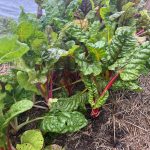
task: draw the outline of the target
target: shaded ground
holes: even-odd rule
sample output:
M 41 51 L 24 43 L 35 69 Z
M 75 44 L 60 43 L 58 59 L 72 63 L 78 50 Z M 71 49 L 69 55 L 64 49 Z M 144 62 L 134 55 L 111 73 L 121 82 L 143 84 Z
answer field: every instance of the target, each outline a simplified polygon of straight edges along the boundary
M 103 107 L 100 117 L 95 120 L 91 120 L 91 122 L 87 128 L 77 133 L 71 134 L 67 136 L 61 136 L 54 141 L 54 143 L 64 145 L 65 150 L 150 150 L 150 73 L 149 76 L 140 78 L 141 86 L 143 87 L 144 91 L 138 94 L 136 93 L 124 91 L 125 92 L 118 92 L 114 94 L 111 94 L 110 102 Z

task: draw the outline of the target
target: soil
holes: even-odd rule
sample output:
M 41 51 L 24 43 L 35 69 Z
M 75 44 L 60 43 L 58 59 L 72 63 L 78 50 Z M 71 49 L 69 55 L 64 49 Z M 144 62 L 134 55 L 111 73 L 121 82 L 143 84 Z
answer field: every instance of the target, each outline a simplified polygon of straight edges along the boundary
M 146 77 L 142 76 L 139 80 L 143 88 L 143 92 L 139 93 L 129 92 L 131 91 L 126 91 L 112 92 L 107 104 L 101 109 L 101 113 L 99 117 L 95 119 L 90 118 L 88 114 L 87 116 L 89 122 L 88 126 L 80 131 L 75 133 L 70 134 L 58 135 L 54 135 L 50 134 L 46 135 L 46 144 L 53 143 L 61 146 L 67 150 L 150 150 L 150 74 Z M 12 143 L 15 144 L 20 142 L 18 136 L 20 136 L 25 130 L 37 128 L 39 125 L 37 121 L 26 126 L 17 133 L 18 134 L 11 135 Z M 28 115 L 32 118 L 43 115 L 43 113 L 46 113 L 46 110 L 42 110 L 38 108 L 35 108 L 23 114 L 20 118 L 19 122 L 23 122 L 26 118 L 22 116 Z

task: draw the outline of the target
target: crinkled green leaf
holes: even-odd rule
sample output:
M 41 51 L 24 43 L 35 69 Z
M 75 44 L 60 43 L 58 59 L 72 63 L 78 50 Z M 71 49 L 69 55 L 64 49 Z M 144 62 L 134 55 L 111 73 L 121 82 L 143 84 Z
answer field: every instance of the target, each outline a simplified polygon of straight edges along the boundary
M 135 3 L 131 2 L 129 2 L 125 4 L 122 8 L 123 11 L 125 11 L 121 17 L 120 17 L 118 22 L 119 26 L 135 26 L 136 22 L 135 18 L 134 17 L 135 14 L 138 13 L 136 8 L 134 8 Z
M 23 100 L 19 101 L 12 105 L 5 115 L 4 118 L 5 116 L 5 123 L 4 121 L 3 127 L 7 126 L 8 124 L 11 120 L 12 119 L 18 115 L 32 108 L 33 106 L 33 102 L 29 100 Z
M 120 75 L 121 79 L 125 81 L 137 80 L 140 75 L 146 70 L 146 64 L 149 59 L 150 55 L 150 43 L 148 42 L 143 43 L 140 47 L 139 47 L 131 50 L 133 51 L 127 54 L 129 55 L 127 55 L 117 60 L 113 65 L 108 68 L 111 70 L 115 70 L 115 69 L 117 70 L 118 68 L 123 70 L 121 74 Z
M 97 60 L 99 60 L 97 61 L 101 60 L 101 57 L 102 59 L 105 55 L 104 46 L 105 46 L 105 42 L 103 41 L 99 41 L 93 44 L 94 43 L 87 43 L 87 47 L 89 51 L 93 54 L 96 59 Z
M 84 116 L 84 115 L 79 112 L 73 111 L 75 112 L 59 112 L 54 114 L 50 114 L 44 118 L 44 119 L 41 124 L 41 128 L 43 132 L 50 132 L 59 133 L 74 132 L 79 131 L 79 130 L 87 125 L 87 121 Z
M 20 41 L 24 42 L 28 40 L 29 38 L 33 36 L 35 32 L 35 28 L 32 23 L 28 22 L 24 22 L 26 21 L 22 22 L 21 22 L 18 27 L 17 32 L 18 36 Z
M 119 80 L 113 84 L 112 88 L 115 90 L 119 90 L 123 89 L 127 90 L 136 91 L 137 92 L 142 91 L 142 89 L 136 82 L 132 82 L 128 81 L 130 82 L 124 81 Z
M 101 62 L 97 61 L 90 63 L 86 61 L 85 62 L 85 58 L 84 54 L 80 54 L 75 60 L 78 65 L 80 70 L 84 75 L 88 75 L 93 74 L 95 76 L 99 75 L 102 71 L 102 66 Z
M 104 21 L 108 21 L 108 20 L 110 13 L 110 8 L 108 7 L 102 7 L 100 10 L 100 15 Z
M 121 58 L 126 55 L 129 54 L 135 49 L 137 42 L 134 36 L 133 35 L 134 29 L 130 27 L 121 27 L 117 29 L 114 36 L 108 49 L 108 58 L 109 62 L 107 63 L 112 63 L 116 61 L 117 59 Z
M 98 92 L 97 87 L 95 83 L 91 81 L 91 79 L 87 77 L 84 77 L 83 80 L 84 83 L 86 88 L 88 89 L 88 101 L 92 108 L 93 108 L 93 107 L 95 104 L 94 99 L 97 98 L 98 94 Z
M 80 106 L 83 106 L 84 107 L 87 102 L 88 98 L 88 97 L 87 93 L 82 94 L 80 93 L 75 95 L 74 95 L 68 98 L 59 98 L 57 101 L 53 102 L 50 110 L 51 112 L 60 111 L 65 111 L 70 112 L 68 111 L 73 111 L 77 110 Z
M 15 36 L 3 36 L 5 37 L 1 37 L 0 40 L 0 64 L 8 62 L 10 62 L 19 58 L 23 56 L 29 49 L 29 48 L 26 44 L 18 42 L 17 39 L 17 37 Z
M 56 18 L 60 18 L 65 15 L 65 11 L 66 9 L 65 5 L 64 0 L 44 0 L 44 3 L 43 1 L 42 6 L 45 10 L 46 14 L 46 19 L 45 17 L 46 25 L 48 22 L 48 24 L 52 23 L 53 19 Z

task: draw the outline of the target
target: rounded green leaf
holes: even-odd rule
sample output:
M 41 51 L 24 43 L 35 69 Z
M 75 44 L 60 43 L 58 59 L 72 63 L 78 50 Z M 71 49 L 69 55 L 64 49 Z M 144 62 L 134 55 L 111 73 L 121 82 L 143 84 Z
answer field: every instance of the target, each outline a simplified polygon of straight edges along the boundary
M 25 41 L 29 39 L 33 34 L 34 36 L 35 29 L 32 23 L 27 22 L 23 22 L 21 23 L 20 23 L 18 27 L 18 31 L 17 31 L 20 41 Z
M 84 115 L 79 112 L 75 111 L 73 112 L 59 112 L 54 114 L 50 114 L 44 118 L 44 119 L 41 124 L 41 129 L 45 132 L 52 132 L 59 133 L 74 132 L 79 130 L 87 125 L 87 121 L 84 116 Z
M 21 137 L 21 143 L 24 143 L 22 144 L 26 143 L 30 143 L 35 150 L 41 150 L 43 146 L 44 140 L 41 132 L 37 130 L 29 130 L 25 132 L 24 132 L 22 136 Z
M 31 144 L 27 143 L 22 143 L 24 144 L 17 144 L 17 145 L 16 149 L 19 150 L 36 150 Z

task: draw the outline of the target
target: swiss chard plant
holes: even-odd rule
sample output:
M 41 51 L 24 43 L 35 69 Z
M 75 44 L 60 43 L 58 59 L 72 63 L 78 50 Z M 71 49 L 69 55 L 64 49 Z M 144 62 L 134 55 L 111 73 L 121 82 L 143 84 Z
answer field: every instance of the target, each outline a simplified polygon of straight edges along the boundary
M 39 8 L 37 16 L 33 14 L 26 14 L 22 8 L 18 23 L 13 26 L 13 30 L 10 30 L 0 37 L 0 64 L 9 63 L 11 67 L 9 74 L 0 75 L 0 125 L 1 129 L 0 136 L 0 147 L 9 147 L 11 150 L 11 141 L 8 136 L 10 127 L 16 132 L 29 123 L 39 120 L 39 128 L 45 136 L 46 133 L 61 133 L 74 132 L 79 130 L 87 125 L 88 121 L 85 116 L 87 104 L 91 107 L 91 117 L 98 117 L 100 113 L 100 108 L 106 103 L 109 96 L 109 90 L 120 90 L 122 89 L 134 91 L 142 91 L 137 79 L 142 74 L 148 73 L 150 68 L 149 64 L 150 52 L 150 42 L 146 39 L 149 39 L 149 27 L 143 18 L 149 19 L 149 14 L 145 11 L 139 11 L 136 4 L 130 2 L 124 5 L 118 1 L 101 0 L 97 1 L 91 0 L 76 0 L 72 1 L 54 0 L 37 0 Z M 21 144 L 17 144 L 17 149 L 42 149 L 43 145 L 43 138 L 40 132 L 31 130 L 24 133 L 21 138 Z M 42 108 L 44 107 L 37 105 L 37 97 L 41 96 L 47 112 L 42 117 L 31 120 L 27 117 L 25 122 L 18 124 L 17 116 L 26 111 L 33 107 Z M 41 142 L 36 144 L 31 140 L 36 140 L 36 136 L 40 137 Z M 45 14 L 43 14 L 41 9 L 45 9 Z M 32 135 L 34 138 L 30 139 Z M 131 11 L 129 14 L 129 8 Z

